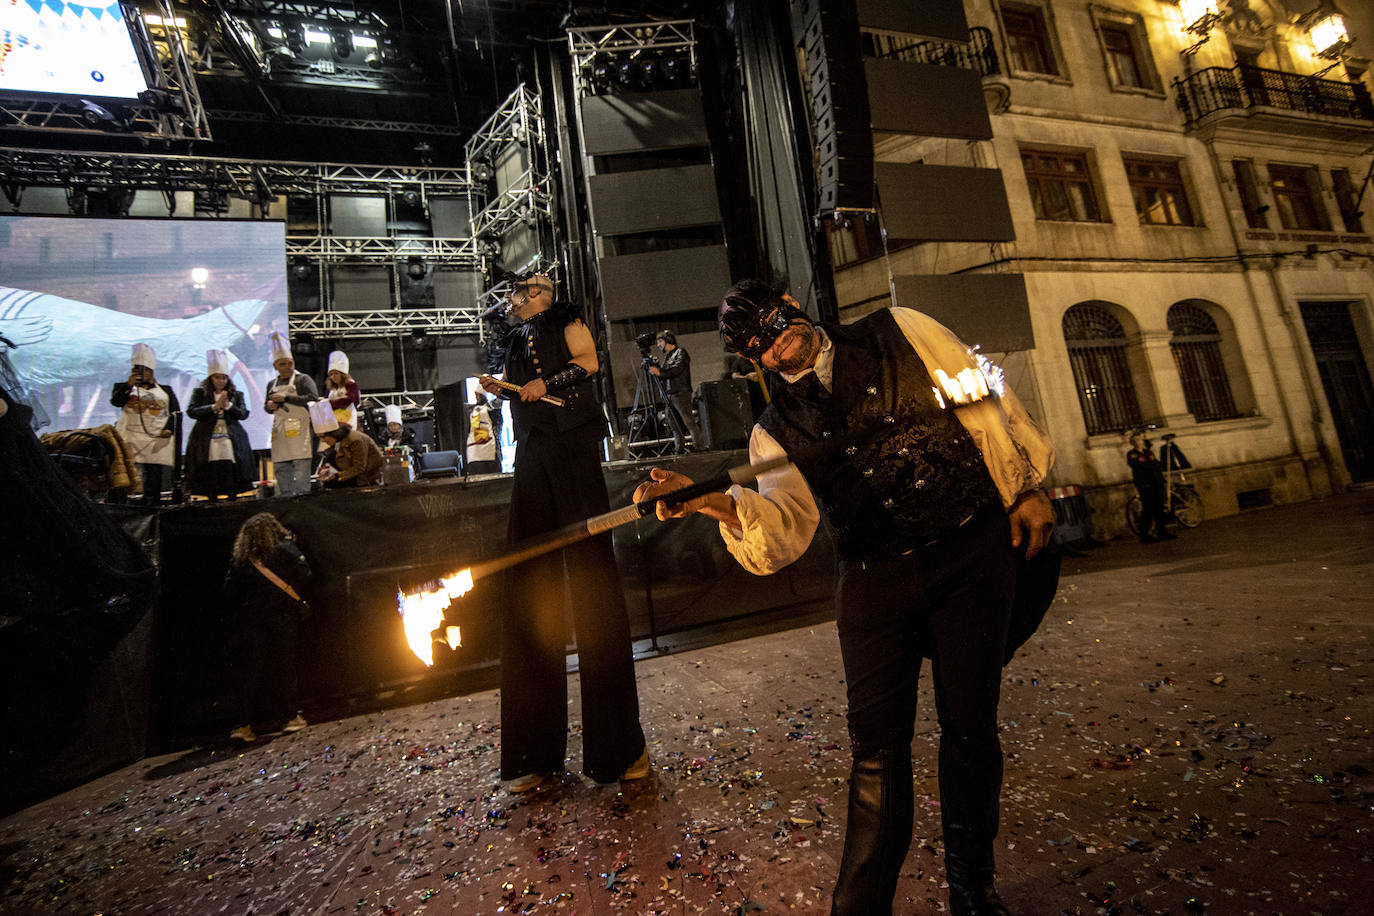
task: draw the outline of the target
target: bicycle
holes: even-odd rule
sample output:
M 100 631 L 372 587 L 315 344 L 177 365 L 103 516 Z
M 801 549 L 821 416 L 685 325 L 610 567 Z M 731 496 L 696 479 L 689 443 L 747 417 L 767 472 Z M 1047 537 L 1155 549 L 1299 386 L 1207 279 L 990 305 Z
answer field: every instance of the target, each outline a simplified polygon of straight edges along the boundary
M 1174 480 L 1175 465 L 1180 454 L 1172 442 L 1177 434 L 1167 433 L 1159 437 L 1165 442 L 1160 452 L 1164 465 L 1165 488 L 1164 509 L 1167 517 L 1190 529 L 1198 527 L 1204 519 L 1203 501 L 1193 486 L 1185 481 L 1180 465 L 1177 484 Z M 1126 518 L 1128 526 L 1133 533 L 1140 535 L 1140 517 L 1143 511 L 1143 503 L 1138 494 L 1128 500 L 1126 508 Z

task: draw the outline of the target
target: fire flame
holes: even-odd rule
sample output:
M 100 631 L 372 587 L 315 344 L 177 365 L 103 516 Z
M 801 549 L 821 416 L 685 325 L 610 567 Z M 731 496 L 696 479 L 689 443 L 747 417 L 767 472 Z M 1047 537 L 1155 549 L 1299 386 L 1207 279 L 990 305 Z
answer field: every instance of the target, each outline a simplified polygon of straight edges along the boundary
M 402 617 L 407 641 L 413 653 L 427 666 L 434 665 L 432 632 L 441 627 L 444 621 L 444 612 L 453 600 L 467 593 L 473 586 L 472 570 L 464 569 L 453 575 L 439 578 L 437 586 L 419 589 L 409 594 L 398 590 L 398 611 Z M 461 645 L 460 627 L 448 626 L 445 630 L 445 638 L 450 648 L 455 649 Z
M 980 353 L 971 350 L 969 354 L 975 358 L 978 367 L 965 367 L 952 377 L 940 368 L 935 369 L 935 377 L 940 386 L 934 390 L 937 401 L 943 409 L 946 399 L 957 406 L 971 404 L 994 394 L 1003 395 L 1005 382 L 1002 370 Z

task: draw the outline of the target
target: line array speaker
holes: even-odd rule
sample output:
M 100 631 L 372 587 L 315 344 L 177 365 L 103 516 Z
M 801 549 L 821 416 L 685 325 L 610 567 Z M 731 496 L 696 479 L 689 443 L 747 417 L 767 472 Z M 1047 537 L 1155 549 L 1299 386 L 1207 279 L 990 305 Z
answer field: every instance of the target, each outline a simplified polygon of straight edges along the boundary
M 804 52 L 807 64 L 816 137 L 820 211 L 825 212 L 840 208 L 867 209 L 873 206 L 873 142 L 864 66 L 861 55 L 856 0 L 805 0 L 802 10 Z

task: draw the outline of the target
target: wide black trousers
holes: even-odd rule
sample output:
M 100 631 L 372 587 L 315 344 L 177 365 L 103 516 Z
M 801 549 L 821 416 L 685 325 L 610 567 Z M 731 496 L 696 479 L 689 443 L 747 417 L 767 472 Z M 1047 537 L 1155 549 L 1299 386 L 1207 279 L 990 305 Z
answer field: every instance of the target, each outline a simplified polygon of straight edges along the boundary
M 642 752 L 646 744 L 640 723 L 627 609 L 609 532 L 517 566 L 507 572 L 502 623 L 501 695 L 501 776 L 507 780 L 531 773 L 563 772 L 566 754 L 568 693 L 565 657 L 569 620 L 574 626 L 581 683 L 583 732 L 583 773 L 599 782 L 613 782 Z M 582 428 L 559 434 L 535 428 L 518 444 L 508 533 L 512 544 L 607 511 L 610 506 L 598 455 L 600 430 Z
M 1003 768 L 997 714 L 1005 647 L 1016 578 L 1016 557 L 1011 548 L 1008 518 L 999 505 L 982 511 L 945 540 L 898 557 L 841 564 L 837 595 L 838 629 L 847 684 L 849 728 L 854 759 L 859 762 L 886 750 L 908 760 L 916 712 L 918 680 L 923 656 L 931 656 L 936 710 L 940 726 L 939 775 L 942 818 L 947 847 L 978 845 L 977 857 L 989 854 L 998 828 L 998 804 Z

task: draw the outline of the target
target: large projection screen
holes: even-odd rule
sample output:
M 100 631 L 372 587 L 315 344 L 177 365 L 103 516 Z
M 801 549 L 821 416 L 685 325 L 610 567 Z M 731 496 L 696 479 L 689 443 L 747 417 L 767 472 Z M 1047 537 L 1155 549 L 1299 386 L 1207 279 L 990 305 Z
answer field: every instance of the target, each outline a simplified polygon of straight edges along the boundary
M 0 48 L 0 91 L 73 95 L 88 98 L 109 98 L 134 99 L 148 87 L 121 4 L 116 0 L 8 0 L 0 4 L 0 29 L 3 33 L 3 44 Z
M 206 350 L 223 349 L 232 354 L 232 382 L 243 392 L 250 415 L 245 424 L 254 449 L 269 447 L 270 417 L 262 409 L 264 384 L 272 373 L 268 334 L 287 331 L 284 224 L 279 221 L 152 219 L 103 219 L 0 215 L 0 373 L 14 396 L 35 408 L 36 422 L 48 430 L 80 429 L 114 422 L 119 412 L 108 402 L 114 382 L 128 379 L 132 344 L 147 343 L 156 351 L 156 380 L 173 390 L 185 410 L 193 388 L 206 378 Z

